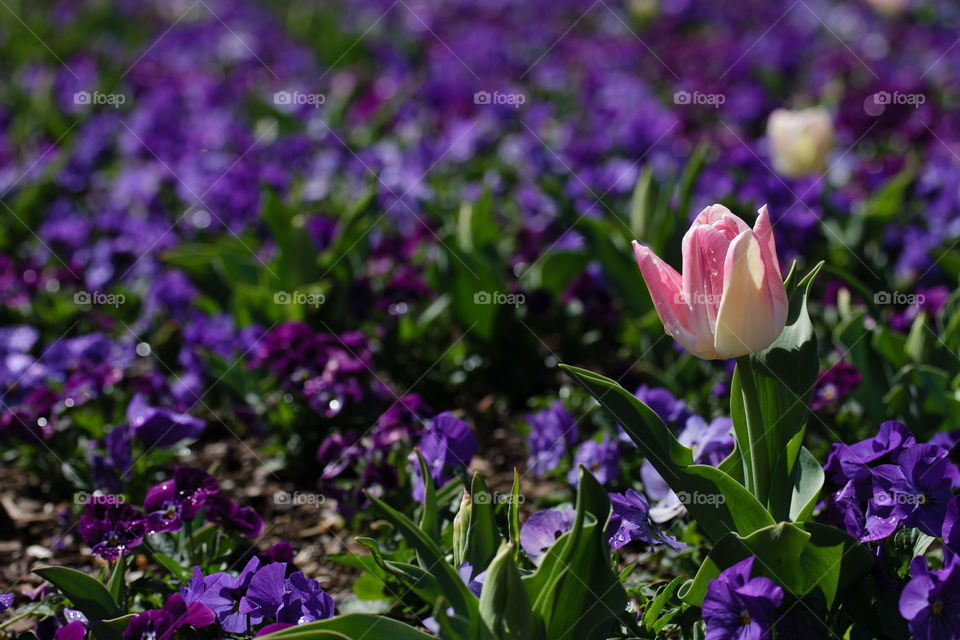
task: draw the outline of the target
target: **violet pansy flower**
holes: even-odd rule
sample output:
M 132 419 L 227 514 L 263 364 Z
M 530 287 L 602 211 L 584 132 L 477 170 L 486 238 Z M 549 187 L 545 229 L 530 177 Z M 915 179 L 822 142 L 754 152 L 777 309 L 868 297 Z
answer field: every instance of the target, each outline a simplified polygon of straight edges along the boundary
M 718 577 L 710 581 L 702 606 L 702 613 L 706 626 L 706 640 L 763 640 L 770 638 L 772 624 L 771 615 L 783 601 L 784 591 L 770 579 L 763 577 L 750 578 L 754 560 L 752 556 L 719 573 Z
M 562 401 L 558 400 L 551 407 L 527 416 L 527 420 L 530 426 L 530 433 L 527 439 L 529 454 L 528 467 L 538 477 L 542 477 L 547 473 L 555 469 L 577 439 L 577 429 L 575 417 L 563 408 Z
M 129 553 L 142 542 L 145 528 L 145 517 L 139 510 L 125 503 L 121 496 L 107 495 L 97 495 L 90 497 L 79 520 L 78 529 L 85 543 L 92 547 L 92 554 L 100 556 L 109 561 L 113 561 Z

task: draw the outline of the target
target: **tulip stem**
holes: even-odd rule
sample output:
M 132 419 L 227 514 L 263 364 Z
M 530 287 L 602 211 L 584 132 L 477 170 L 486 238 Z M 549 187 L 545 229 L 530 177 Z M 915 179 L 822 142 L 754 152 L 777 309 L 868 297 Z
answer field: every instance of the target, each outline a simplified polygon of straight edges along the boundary
M 751 460 L 752 482 L 753 493 L 762 504 L 766 504 L 769 486 L 769 459 L 764 427 L 754 369 L 749 354 L 737 358 L 740 385 L 745 411 L 748 442 L 745 443 Z

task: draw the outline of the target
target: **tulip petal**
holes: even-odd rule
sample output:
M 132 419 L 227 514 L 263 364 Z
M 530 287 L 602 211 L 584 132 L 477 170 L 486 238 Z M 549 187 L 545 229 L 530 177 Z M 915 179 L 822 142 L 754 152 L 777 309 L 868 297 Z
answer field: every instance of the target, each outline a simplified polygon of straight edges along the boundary
M 767 205 L 765 204 L 758 210 L 758 217 L 755 223 L 753 230 L 759 242 L 764 253 L 764 260 L 765 264 L 770 265 L 775 272 L 777 277 L 782 281 L 782 274 L 780 270 L 772 227 Z
M 681 276 L 671 266 L 654 254 L 652 250 L 634 241 L 634 248 L 638 264 L 666 333 L 672 337 L 689 351 L 701 358 L 717 358 L 710 344 L 706 345 L 706 349 L 699 348 L 696 336 L 691 329 L 688 306 L 684 302 L 681 286 Z
M 682 286 L 684 301 L 689 308 L 690 325 L 694 333 L 701 338 L 702 342 L 712 344 L 718 311 L 722 297 L 724 284 L 724 265 L 730 242 L 723 233 L 713 226 L 705 224 L 692 227 L 684 236 L 682 246 L 683 263 Z
M 764 260 L 764 252 L 757 237 L 752 230 L 748 229 L 739 235 L 731 244 L 726 256 L 724 272 L 724 291 L 717 319 L 715 338 L 715 351 L 723 357 L 737 357 L 765 349 L 777 338 L 785 323 L 787 303 L 785 290 L 776 270 Z
M 720 204 L 713 204 L 701 211 L 692 223 L 691 228 L 703 225 L 707 225 L 711 226 L 724 235 L 728 242 L 733 240 L 741 233 L 750 227 L 740 218 L 734 214 L 726 207 Z

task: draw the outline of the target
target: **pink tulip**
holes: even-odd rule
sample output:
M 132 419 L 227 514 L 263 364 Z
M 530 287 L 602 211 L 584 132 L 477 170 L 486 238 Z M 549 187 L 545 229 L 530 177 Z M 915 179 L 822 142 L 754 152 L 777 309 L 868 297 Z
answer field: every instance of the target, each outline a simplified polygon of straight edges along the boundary
M 638 263 L 666 332 L 697 357 L 707 359 L 732 358 L 763 350 L 777 338 L 786 323 L 788 302 L 779 267 L 767 205 L 761 208 L 753 229 L 722 205 L 716 204 L 705 208 L 693 222 L 682 241 L 682 276 L 649 249 L 635 241 L 634 246 Z

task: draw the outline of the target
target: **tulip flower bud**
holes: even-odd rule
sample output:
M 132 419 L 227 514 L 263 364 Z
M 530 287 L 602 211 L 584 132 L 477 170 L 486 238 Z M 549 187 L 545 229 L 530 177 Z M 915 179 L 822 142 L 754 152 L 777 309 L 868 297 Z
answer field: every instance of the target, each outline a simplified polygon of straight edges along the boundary
M 898 15 L 908 9 L 912 0 L 867 0 L 868 4 L 879 13 L 892 17 Z
M 468 543 L 468 535 L 470 526 L 472 507 L 472 499 L 468 491 L 464 491 L 462 497 L 460 507 L 453 521 L 453 547 L 454 565 L 459 567 L 465 560 Z
M 774 168 L 781 174 L 788 177 L 798 177 L 824 171 L 826 167 L 826 158 L 834 143 L 833 126 L 831 116 L 825 108 L 816 107 L 796 111 L 777 109 L 770 114 L 767 125 L 767 135 L 772 155 Z
M 786 322 L 788 302 L 779 267 L 771 224 L 767 207 L 762 207 L 753 229 L 722 205 L 715 204 L 701 211 L 685 235 L 682 244 L 683 271 L 682 276 L 649 249 L 635 241 L 634 246 L 639 266 L 666 332 L 693 354 L 704 359 L 732 358 L 764 350 L 778 337 Z

